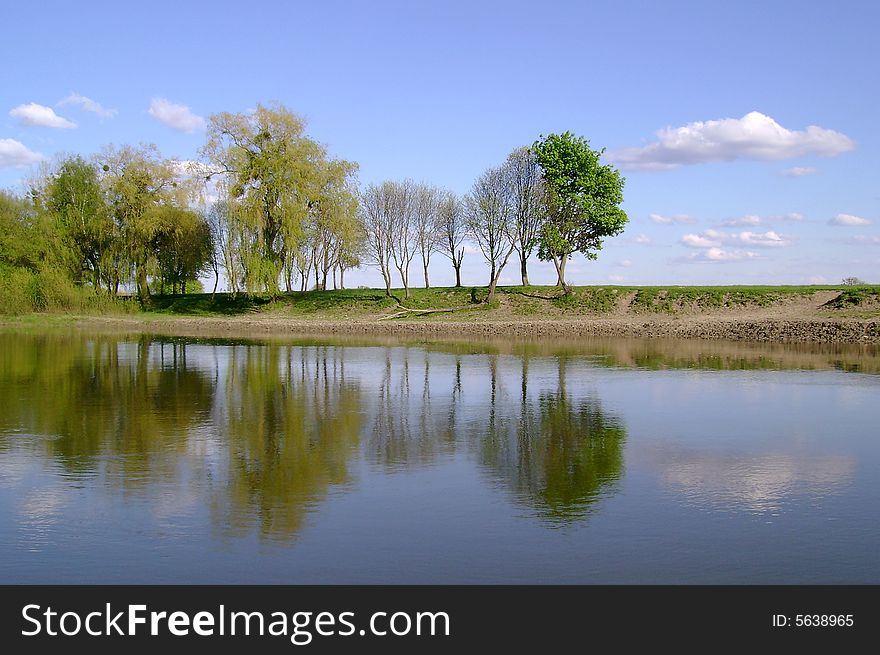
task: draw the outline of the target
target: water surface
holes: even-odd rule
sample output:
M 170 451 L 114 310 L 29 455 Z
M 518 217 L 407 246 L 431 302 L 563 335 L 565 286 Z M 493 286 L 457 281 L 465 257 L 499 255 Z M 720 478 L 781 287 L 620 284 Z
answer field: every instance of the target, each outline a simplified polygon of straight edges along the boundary
M 0 582 L 417 583 L 879 583 L 880 432 L 876 420 L 880 386 L 880 354 L 872 347 L 820 347 L 667 341 L 587 340 L 571 343 L 421 343 L 293 340 L 233 341 L 65 332 L 28 334 L 0 332 Z

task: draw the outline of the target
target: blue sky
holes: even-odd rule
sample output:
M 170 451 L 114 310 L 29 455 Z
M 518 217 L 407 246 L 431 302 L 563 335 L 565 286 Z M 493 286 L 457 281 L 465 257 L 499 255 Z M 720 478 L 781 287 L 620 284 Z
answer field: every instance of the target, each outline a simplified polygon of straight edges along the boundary
M 597 262 L 576 257 L 569 266 L 571 282 L 583 284 L 720 284 L 837 282 L 849 275 L 880 283 L 880 137 L 876 126 L 880 96 L 879 4 L 872 2 L 690 2 L 253 2 L 7 3 L 0 52 L 5 63 L 0 90 L 0 187 L 17 188 L 36 168 L 27 162 L 59 153 L 94 153 L 107 143 L 156 143 L 165 156 L 194 160 L 204 139 L 203 120 L 216 111 L 244 112 L 260 103 L 280 102 L 308 119 L 308 131 L 335 155 L 358 161 L 361 183 L 408 177 L 465 193 L 479 172 L 502 161 L 510 150 L 547 133 L 569 130 L 585 136 L 625 173 L 629 225 L 624 234 L 608 241 Z M 486 274 L 478 253 L 465 257 L 465 282 L 482 283 Z M 440 256 L 432 267 L 435 283 L 450 282 L 452 270 Z M 379 284 L 379 275 L 368 270 L 347 277 L 348 284 Z M 552 265 L 533 263 L 533 281 L 553 282 Z M 511 265 L 503 280 L 514 283 L 517 271 Z

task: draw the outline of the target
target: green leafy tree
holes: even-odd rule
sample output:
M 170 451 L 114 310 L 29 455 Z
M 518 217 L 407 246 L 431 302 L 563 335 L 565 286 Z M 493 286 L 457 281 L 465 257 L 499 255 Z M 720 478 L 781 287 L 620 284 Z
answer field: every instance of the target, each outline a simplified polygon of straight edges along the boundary
M 212 166 L 212 173 L 221 177 L 230 211 L 244 232 L 243 275 L 247 289 L 279 292 L 279 281 L 289 249 L 303 241 L 309 213 L 321 190 L 320 164 L 327 158 L 324 148 L 304 134 L 304 119 L 281 106 L 270 108 L 259 105 L 252 114 L 219 113 L 210 117 L 206 144 L 202 152 Z
M 148 276 L 154 261 L 156 235 L 162 224 L 163 213 L 169 207 L 186 208 L 194 195 L 195 189 L 191 181 L 187 183 L 179 174 L 175 162 L 163 159 L 154 145 L 145 145 L 137 148 L 128 146 L 106 148 L 100 157 L 103 162 L 104 177 L 103 181 L 108 194 L 112 213 L 119 234 L 120 246 L 115 254 L 120 263 L 120 267 L 133 270 L 138 296 L 143 304 L 149 300 Z
M 624 179 L 613 166 L 599 163 L 604 150 L 591 150 L 588 141 L 569 132 L 560 135 L 551 134 L 536 141 L 533 148 L 542 173 L 546 195 L 547 211 L 538 236 L 538 257 L 543 261 L 552 261 L 556 268 L 559 284 L 568 292 L 565 280 L 565 266 L 572 254 L 579 252 L 589 259 L 595 259 L 603 244 L 603 238 L 622 233 L 628 219 L 622 208 Z
M 75 156 L 62 161 L 55 174 L 51 176 L 45 188 L 44 199 L 46 207 L 55 223 L 58 235 L 69 257 L 73 281 L 80 283 L 84 274 L 89 276 L 96 292 L 100 289 L 102 275 L 102 266 L 107 260 L 114 236 L 114 228 L 96 167 L 82 158 Z
M 194 283 L 200 274 L 210 269 L 213 260 L 214 246 L 211 226 L 203 216 L 194 211 L 166 205 L 159 213 L 157 227 L 153 242 L 156 259 L 161 276 L 162 286 L 171 285 L 171 293 L 186 293 L 187 283 Z

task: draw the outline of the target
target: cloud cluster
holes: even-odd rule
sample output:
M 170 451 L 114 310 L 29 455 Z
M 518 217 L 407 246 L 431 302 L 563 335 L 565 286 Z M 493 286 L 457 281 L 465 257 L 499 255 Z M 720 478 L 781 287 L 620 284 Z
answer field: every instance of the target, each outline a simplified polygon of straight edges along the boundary
M 785 247 L 791 245 L 791 240 L 781 234 L 771 230 L 761 233 L 750 231 L 744 231 L 733 233 L 709 229 L 699 234 L 685 234 L 680 241 L 683 245 L 693 248 L 710 248 L 725 245 L 774 248 L 779 247 Z
M 25 167 L 45 159 L 43 155 L 37 152 L 32 151 L 20 142 L 13 139 L 0 139 L 0 168 L 13 167 Z
M 686 224 L 695 224 L 697 220 L 687 215 L 677 215 L 667 216 L 653 213 L 649 215 L 650 220 L 656 224 L 663 225 Z
M 683 165 L 744 159 L 753 160 L 781 160 L 809 155 L 832 156 L 852 150 L 855 146 L 854 141 L 842 133 L 816 126 L 809 126 L 804 130 L 790 130 L 777 123 L 774 119 L 754 110 L 741 118 L 728 118 L 690 123 L 681 127 L 668 127 L 657 131 L 657 141 L 646 146 L 622 149 L 607 155 L 609 160 L 627 170 L 640 171 L 652 171 L 673 169 Z
M 803 215 L 797 212 L 791 212 L 783 215 L 764 217 L 756 215 L 750 215 L 729 219 L 722 222 L 720 226 L 724 227 L 757 226 L 769 223 L 792 221 L 803 221 Z
M 828 221 L 829 224 L 835 226 L 842 226 L 849 227 L 870 225 L 871 221 L 862 217 L 844 213 L 839 213 Z
M 69 129 L 76 128 L 77 124 L 62 117 L 56 114 L 52 108 L 32 102 L 20 105 L 10 110 L 9 115 L 17 119 L 19 124 L 28 127 L 46 127 L 58 129 Z
M 711 247 L 697 253 L 693 253 L 687 257 L 687 261 L 702 262 L 737 262 L 760 258 L 759 254 L 751 251 L 741 250 L 727 250 L 717 247 Z
M 105 108 L 99 103 L 88 97 L 79 94 L 75 92 L 71 92 L 70 94 L 57 103 L 57 106 L 64 106 L 73 105 L 78 106 L 83 110 L 94 114 L 102 118 L 111 118 L 118 113 L 116 109 L 109 109 Z
M 700 233 L 691 233 L 683 235 L 680 241 L 682 245 L 700 251 L 686 256 L 685 261 L 708 262 L 734 262 L 760 258 L 760 255 L 750 248 L 777 248 L 791 245 L 791 240 L 785 236 L 775 231 L 757 232 L 752 231 L 728 232 L 712 229 L 707 229 Z
M 205 128 L 206 124 L 205 120 L 200 116 L 194 114 L 188 106 L 174 103 L 164 98 L 153 98 L 148 111 L 149 114 L 163 124 L 176 130 L 187 133 L 191 133 Z

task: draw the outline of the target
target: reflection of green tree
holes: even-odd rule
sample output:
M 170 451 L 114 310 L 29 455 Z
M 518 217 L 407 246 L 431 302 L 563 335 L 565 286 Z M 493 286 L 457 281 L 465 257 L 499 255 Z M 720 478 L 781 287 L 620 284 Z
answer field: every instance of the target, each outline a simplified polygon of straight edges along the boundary
M 256 523 L 264 537 L 287 537 L 298 531 L 309 508 L 326 495 L 330 486 L 345 484 L 349 479 L 348 462 L 357 447 L 362 426 L 362 394 L 359 386 L 345 379 L 341 348 L 295 348 L 268 344 L 231 348 L 226 381 L 228 446 L 230 454 L 229 480 L 222 494 L 229 501 L 218 499 L 214 506 L 215 515 L 233 532 L 240 533 Z
M 564 357 L 559 360 L 559 382 L 556 390 L 541 392 L 535 401 L 528 393 L 528 357 L 524 357 L 519 398 L 520 413 L 499 411 L 501 402 L 495 360 L 490 357 L 491 408 L 486 432 L 481 444 L 481 459 L 526 503 L 536 508 L 540 515 L 551 521 L 567 523 L 586 515 L 595 501 L 612 490 L 612 485 L 622 474 L 624 461 L 623 453 L 626 431 L 622 421 L 604 411 L 600 401 L 591 397 L 575 400 L 566 388 L 566 363 Z
M 209 413 L 213 402 L 213 386 L 205 374 L 187 365 L 185 343 L 156 343 L 144 335 L 133 345 L 103 336 L 5 334 L 0 352 L 0 392 L 6 402 L 0 403 L 0 430 L 23 430 L 42 437 L 31 442 L 62 463 L 67 470 L 83 475 L 94 474 L 100 463 L 114 482 L 129 488 L 172 473 L 176 467 L 175 458 L 169 455 L 185 450 L 189 430 Z

